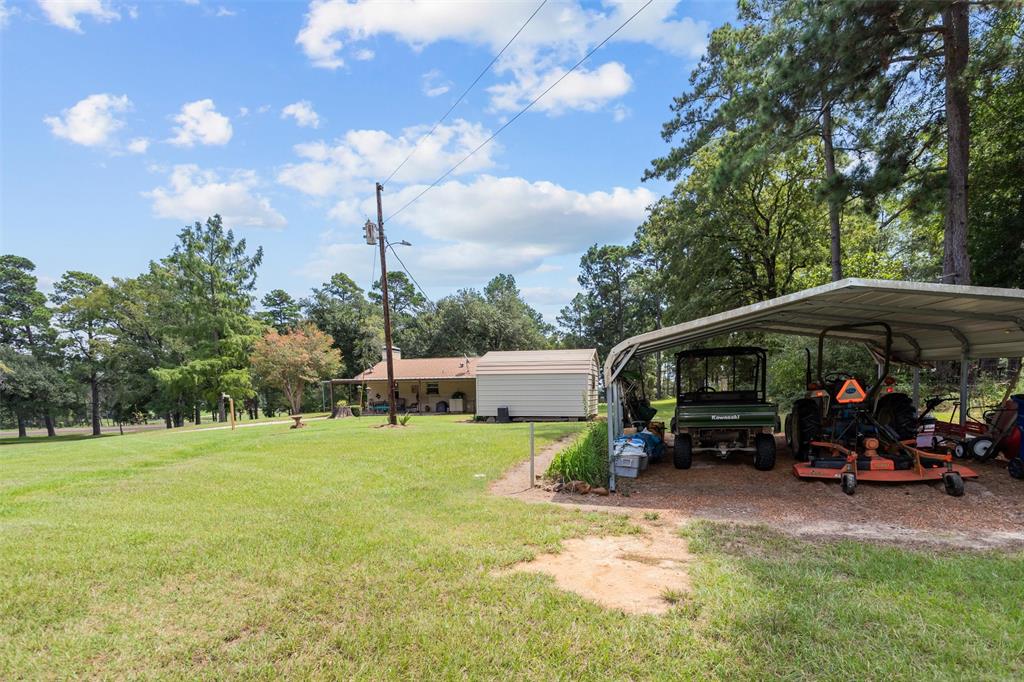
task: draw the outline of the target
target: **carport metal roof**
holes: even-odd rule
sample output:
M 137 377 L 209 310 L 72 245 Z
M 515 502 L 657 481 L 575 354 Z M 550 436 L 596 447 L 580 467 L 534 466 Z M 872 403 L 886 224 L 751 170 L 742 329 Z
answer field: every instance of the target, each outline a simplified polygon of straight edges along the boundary
M 825 327 L 868 322 L 887 322 L 893 330 L 892 359 L 907 362 L 1024 356 L 1024 290 L 1016 289 L 850 278 L 710 316 L 638 335 L 622 341 L 610 351 L 604 366 L 606 385 L 610 385 L 631 358 L 678 346 L 693 344 L 727 333 L 744 331 L 817 336 Z M 881 328 L 869 327 L 835 334 L 836 338 L 862 342 L 881 354 L 884 344 L 884 333 Z

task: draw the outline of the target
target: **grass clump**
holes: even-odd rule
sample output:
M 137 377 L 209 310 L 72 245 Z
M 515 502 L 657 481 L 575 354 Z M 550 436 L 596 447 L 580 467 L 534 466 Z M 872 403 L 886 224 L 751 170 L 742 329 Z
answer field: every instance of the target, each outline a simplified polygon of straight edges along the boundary
M 606 486 L 609 477 L 607 453 L 607 426 L 602 422 L 593 422 L 588 425 L 580 437 L 554 457 L 547 474 L 554 478 L 560 478 L 566 481 L 577 480 L 583 481 L 593 486 Z

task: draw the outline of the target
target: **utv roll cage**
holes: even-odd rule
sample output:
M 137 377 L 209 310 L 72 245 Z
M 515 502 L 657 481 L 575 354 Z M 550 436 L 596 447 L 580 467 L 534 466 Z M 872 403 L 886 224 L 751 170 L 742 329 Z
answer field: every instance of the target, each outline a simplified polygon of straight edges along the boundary
M 677 402 L 681 404 L 722 403 L 767 403 L 766 377 L 767 355 L 765 350 L 759 347 L 736 346 L 730 347 L 695 349 L 676 353 L 676 392 Z M 753 384 L 753 390 L 741 390 L 717 391 L 708 384 L 710 372 L 710 358 L 732 357 L 731 387 L 735 388 L 737 377 L 737 366 L 736 359 L 741 356 L 753 356 L 755 360 Z M 704 358 L 704 378 L 701 386 L 695 391 L 683 391 L 681 365 L 684 360 L 693 358 Z

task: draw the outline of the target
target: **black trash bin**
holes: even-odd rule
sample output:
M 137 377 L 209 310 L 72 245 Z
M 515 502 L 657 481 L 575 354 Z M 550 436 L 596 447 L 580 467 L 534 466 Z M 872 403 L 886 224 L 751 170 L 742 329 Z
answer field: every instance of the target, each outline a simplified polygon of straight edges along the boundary
M 502 407 L 498 407 L 497 412 L 497 423 L 510 423 L 511 421 L 509 409 L 506 405 Z

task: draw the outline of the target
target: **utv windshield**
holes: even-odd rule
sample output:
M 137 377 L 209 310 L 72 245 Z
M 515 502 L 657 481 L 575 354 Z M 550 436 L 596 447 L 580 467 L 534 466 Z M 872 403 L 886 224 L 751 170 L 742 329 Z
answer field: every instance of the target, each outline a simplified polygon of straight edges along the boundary
M 766 358 L 765 351 L 755 348 L 722 348 L 687 351 L 677 354 L 677 399 L 682 402 L 763 402 L 765 398 L 765 372 Z

